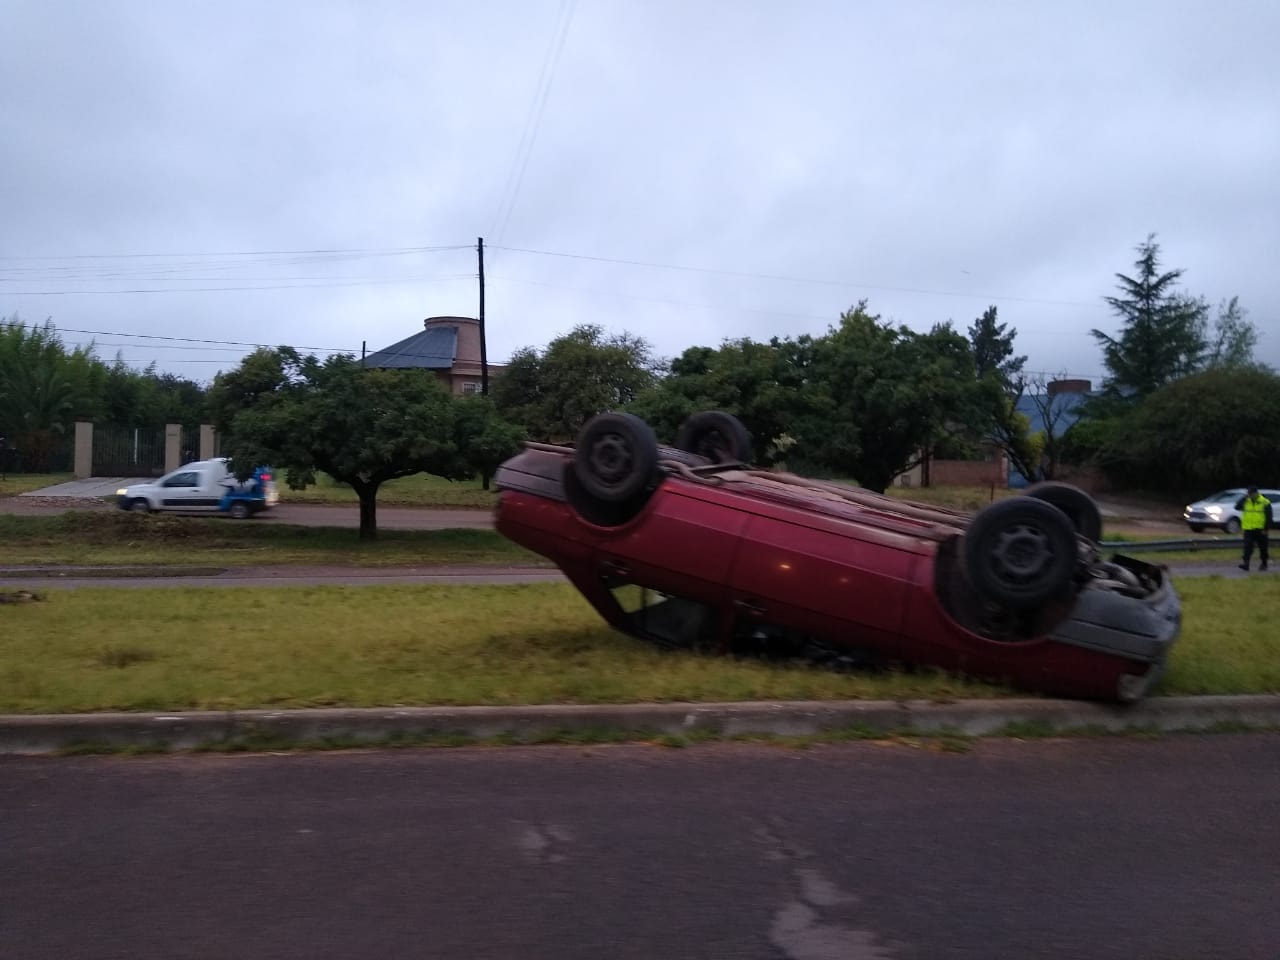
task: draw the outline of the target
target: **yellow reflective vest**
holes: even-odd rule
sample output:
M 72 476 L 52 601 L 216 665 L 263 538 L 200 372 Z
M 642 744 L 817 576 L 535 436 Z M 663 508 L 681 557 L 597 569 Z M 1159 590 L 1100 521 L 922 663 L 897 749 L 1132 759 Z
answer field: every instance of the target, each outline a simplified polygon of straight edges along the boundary
M 1262 530 L 1266 528 L 1268 508 L 1270 501 L 1265 497 L 1259 494 L 1256 500 L 1246 496 L 1241 507 L 1241 530 Z

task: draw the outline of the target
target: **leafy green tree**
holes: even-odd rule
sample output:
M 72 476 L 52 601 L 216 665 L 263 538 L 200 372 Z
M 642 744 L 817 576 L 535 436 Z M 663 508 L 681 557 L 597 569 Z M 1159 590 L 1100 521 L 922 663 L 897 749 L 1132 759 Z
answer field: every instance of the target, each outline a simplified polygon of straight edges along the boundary
M 290 347 L 247 357 L 242 369 L 220 377 L 215 391 L 222 416 L 231 412 L 229 452 L 243 477 L 258 463 L 285 467 L 288 485 L 297 489 L 313 482 L 318 470 L 355 489 L 360 501 L 360 538 L 375 539 L 377 493 L 385 481 L 422 472 L 456 480 L 467 479 L 514 453 L 518 446 L 518 429 L 501 422 L 487 401 L 458 399 L 430 372 L 410 370 L 366 370 L 350 355 L 336 355 L 322 361 L 310 356 L 302 357 Z
M 1018 410 L 1018 405 L 1028 388 L 1028 379 L 1023 370 L 1027 357 L 1015 355 L 1013 343 L 1017 331 L 998 321 L 998 308 L 993 304 L 968 329 L 982 404 L 989 410 L 989 419 L 983 431 L 982 439 L 989 439 L 1002 449 L 1012 466 L 1027 477 L 1036 477 L 1043 448 L 1043 438 L 1032 437 L 1029 418 Z
M 517 351 L 501 377 L 495 379 L 490 392 L 503 416 L 523 427 L 529 438 L 545 441 L 561 441 L 573 438 L 586 420 L 597 413 L 624 408 L 655 382 L 661 367 L 645 340 L 627 333 L 608 334 L 597 324 L 576 325 L 570 332 L 553 339 L 541 353 L 529 346 Z
M 821 338 L 795 340 L 793 357 L 798 369 L 804 369 L 806 384 L 800 396 L 803 410 L 796 419 L 792 433 L 796 441 L 794 456 L 809 464 L 854 477 L 866 488 L 883 492 L 896 476 L 914 466 L 944 437 L 982 422 L 986 414 L 976 380 L 972 348 L 966 338 L 944 323 L 921 335 L 905 326 L 896 327 L 867 311 L 865 300 L 843 315 L 840 322 Z
M 1010 330 L 1007 324 L 998 322 L 998 308 L 992 305 L 968 327 L 968 334 L 974 357 L 975 374 L 979 380 L 991 376 L 1008 391 L 1014 389 L 1022 379 L 1027 356 L 1015 356 L 1013 343 L 1017 333 L 1016 328 Z
M 0 321 L 0 431 L 22 454 L 27 469 L 41 473 L 49 468 L 54 449 L 68 433 L 73 419 L 92 410 L 96 372 L 92 346 L 66 350 L 51 321 L 29 325 L 14 316 Z
M 670 364 L 670 374 L 639 396 L 629 409 L 649 422 L 661 438 L 673 440 L 683 420 L 697 411 L 716 409 L 737 415 L 752 436 L 755 463 L 768 464 L 778 460 L 796 404 L 797 393 L 787 373 L 793 352 L 780 341 L 761 343 L 745 339 L 725 340 L 718 349 L 692 346 Z
M 1127 416 L 1115 422 L 1103 441 L 1099 461 L 1113 482 L 1141 489 L 1194 493 L 1212 488 L 1269 482 L 1280 474 L 1280 448 L 1275 439 L 1276 423 L 1280 421 L 1280 375 L 1261 369 L 1216 368 L 1178 380 L 1156 391 Z
M 1247 311 L 1239 305 L 1237 295 L 1220 304 L 1210 340 L 1206 366 L 1211 369 L 1220 367 L 1239 368 L 1250 366 L 1254 364 L 1254 351 L 1258 338 L 1257 328 L 1247 318 Z
M 1104 362 L 1110 375 L 1106 388 L 1113 393 L 1141 399 L 1167 383 L 1194 372 L 1203 365 L 1208 347 L 1205 334 L 1207 307 L 1203 300 L 1188 295 L 1177 287 L 1183 270 L 1161 271 L 1160 250 L 1153 234 L 1137 247 L 1136 276 L 1117 274 L 1119 295 L 1105 297 L 1106 301 L 1121 321 L 1121 331 L 1116 337 L 1095 328 L 1091 333 L 1103 349 Z

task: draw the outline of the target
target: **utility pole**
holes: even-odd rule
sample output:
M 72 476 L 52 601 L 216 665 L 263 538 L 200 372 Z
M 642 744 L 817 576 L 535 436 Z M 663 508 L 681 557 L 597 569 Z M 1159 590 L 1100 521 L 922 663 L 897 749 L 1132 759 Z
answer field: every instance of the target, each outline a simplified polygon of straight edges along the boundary
M 487 395 L 489 391 L 489 375 L 487 359 L 487 343 L 485 319 L 485 286 L 484 263 L 484 243 L 483 238 L 479 236 L 477 247 L 478 256 L 479 298 L 478 318 L 480 342 L 481 366 L 481 395 Z

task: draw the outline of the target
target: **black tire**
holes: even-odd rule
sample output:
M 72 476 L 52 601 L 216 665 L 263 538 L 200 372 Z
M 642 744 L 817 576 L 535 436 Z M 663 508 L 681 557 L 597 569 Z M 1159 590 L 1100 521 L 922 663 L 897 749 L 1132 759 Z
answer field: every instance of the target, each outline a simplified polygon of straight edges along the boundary
M 964 572 L 967 580 L 981 598 L 1011 610 L 1026 610 L 1063 598 L 1068 594 L 1078 555 L 1077 539 L 1071 520 L 1056 506 L 1038 498 L 1016 497 L 992 503 L 975 515 L 966 532 L 961 546 Z
M 657 473 L 658 443 L 652 428 L 643 420 L 631 414 L 619 413 L 604 413 L 594 417 L 585 424 L 579 433 L 574 454 L 574 472 L 580 488 L 592 497 L 602 502 L 615 503 L 633 500 L 651 486 Z
M 1227 534 L 1233 536 L 1241 534 L 1241 523 L 1239 519 L 1234 517 L 1229 519 L 1225 525 L 1224 529 Z
M 234 519 L 241 520 L 249 518 L 251 512 L 247 503 L 240 501 L 235 501 L 229 506 L 228 511 L 229 516 Z
M 1042 500 L 1055 506 L 1067 516 L 1078 534 L 1095 543 L 1101 540 L 1102 532 L 1102 517 L 1097 504 L 1091 496 L 1079 488 L 1066 483 L 1056 482 L 1042 482 L 1025 490 L 1025 495 Z
M 1201 533 L 1205 530 L 1205 526 L 1201 524 L 1189 524 L 1190 532 L 1197 533 Z
M 130 503 L 129 508 L 131 512 L 146 514 L 152 513 L 149 502 L 144 498 L 135 498 Z
M 701 456 L 714 463 L 750 463 L 754 452 L 750 434 L 742 423 L 733 415 L 719 411 L 705 411 L 690 416 L 680 428 L 676 442 L 676 448 Z

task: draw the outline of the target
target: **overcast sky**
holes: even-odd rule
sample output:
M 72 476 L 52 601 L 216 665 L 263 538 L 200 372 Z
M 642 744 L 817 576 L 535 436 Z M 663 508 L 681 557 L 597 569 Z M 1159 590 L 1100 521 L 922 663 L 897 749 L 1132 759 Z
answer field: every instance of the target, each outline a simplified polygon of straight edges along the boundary
M 1263 335 L 1257 357 L 1280 367 L 1280 4 L 1270 0 L 1041 2 L 797 0 L 355 0 L 351 1 L 3 0 L 0 20 L 0 315 L 54 321 L 69 343 L 97 339 L 99 351 L 206 381 L 248 351 L 190 341 L 217 340 L 373 351 L 418 331 L 425 316 L 477 313 L 475 238 L 486 237 L 488 354 L 496 361 L 587 321 L 644 336 L 661 356 L 727 338 L 820 333 L 861 297 L 873 311 L 921 330 L 951 318 L 961 330 L 993 303 L 1034 370 L 1099 378 L 1104 368 L 1089 329 L 1118 330 L 1102 299 L 1132 265 L 1135 245 L 1152 231 L 1188 291 L 1216 302 L 1236 294 Z

